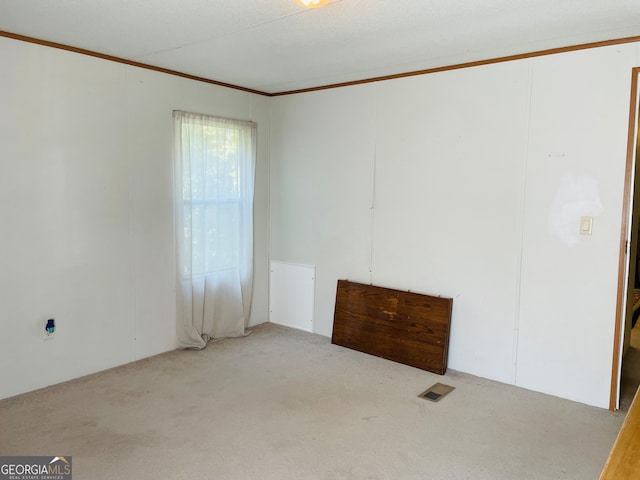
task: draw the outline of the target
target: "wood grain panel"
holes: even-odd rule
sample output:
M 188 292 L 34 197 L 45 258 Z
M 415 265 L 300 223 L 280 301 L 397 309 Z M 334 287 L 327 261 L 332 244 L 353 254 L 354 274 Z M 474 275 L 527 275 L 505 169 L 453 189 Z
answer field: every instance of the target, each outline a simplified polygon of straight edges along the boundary
M 637 392 L 603 470 L 599 480 L 630 480 L 640 478 L 640 402 Z
M 332 343 L 439 374 L 446 373 L 452 304 L 452 299 L 432 296 L 339 280 L 337 287 Z

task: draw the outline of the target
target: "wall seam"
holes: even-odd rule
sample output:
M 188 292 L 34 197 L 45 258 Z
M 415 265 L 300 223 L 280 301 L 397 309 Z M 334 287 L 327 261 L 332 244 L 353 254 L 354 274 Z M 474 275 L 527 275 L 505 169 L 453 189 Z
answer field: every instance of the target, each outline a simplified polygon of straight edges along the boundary
M 375 212 L 375 200 L 376 178 L 377 150 L 377 135 L 378 113 L 378 84 L 376 81 L 373 88 L 373 146 L 372 157 L 371 174 L 370 209 L 370 219 L 369 272 L 369 280 L 370 284 L 373 284 L 373 267 L 374 245 Z
M 130 253 L 131 251 L 131 279 L 133 310 L 133 314 L 131 331 L 132 339 L 132 361 L 138 360 L 137 335 L 137 324 L 139 317 L 136 279 L 137 279 L 135 238 L 134 225 L 135 214 L 133 188 L 133 160 L 131 140 L 131 127 L 130 118 L 131 96 L 131 80 L 130 76 L 131 70 L 131 66 L 125 66 L 126 96 L 126 108 L 125 117 L 127 148 L 129 212 Z
M 520 215 L 519 222 L 519 235 L 517 249 L 515 284 L 514 327 L 512 353 L 512 383 L 517 386 L 519 352 L 521 301 L 522 279 L 523 281 L 522 271 L 524 251 L 524 239 L 527 189 L 527 173 L 531 127 L 531 117 L 533 90 L 534 59 L 529 59 L 527 80 L 526 125 L 525 143 L 523 151 L 521 182 Z
M 267 200 L 268 204 L 267 213 L 268 218 L 267 231 L 267 310 L 267 323 L 271 323 L 271 276 L 272 248 L 272 223 L 273 219 L 272 208 L 272 197 L 271 193 L 272 189 L 272 172 L 271 165 L 272 141 L 273 103 L 271 98 L 269 98 L 268 108 L 269 122 L 267 135 L 268 139 L 267 157 Z

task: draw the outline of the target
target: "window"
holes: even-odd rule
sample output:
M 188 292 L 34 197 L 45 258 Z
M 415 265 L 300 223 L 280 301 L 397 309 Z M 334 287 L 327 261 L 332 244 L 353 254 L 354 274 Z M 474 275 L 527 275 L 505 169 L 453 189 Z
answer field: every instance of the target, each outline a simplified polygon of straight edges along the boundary
M 181 200 L 177 213 L 180 229 L 178 241 L 182 246 L 180 268 L 182 275 L 186 277 L 212 273 L 230 269 L 238 269 L 246 259 L 247 244 L 252 245 L 252 214 L 255 128 L 252 123 L 181 112 L 175 112 L 176 123 L 178 167 L 176 173 L 182 184 L 176 194 Z
M 253 262 L 253 188 L 254 184 L 256 129 L 253 123 L 175 111 L 174 115 L 175 135 L 175 216 L 177 259 L 176 305 L 178 345 L 189 348 L 204 348 L 211 338 L 235 337 L 244 335 L 249 316 L 252 294 Z

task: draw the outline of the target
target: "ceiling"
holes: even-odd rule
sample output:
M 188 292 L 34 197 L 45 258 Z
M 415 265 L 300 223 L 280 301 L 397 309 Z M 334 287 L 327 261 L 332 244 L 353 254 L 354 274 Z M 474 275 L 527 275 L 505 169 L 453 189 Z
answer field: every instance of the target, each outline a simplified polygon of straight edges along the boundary
M 301 89 L 562 47 L 640 35 L 640 0 L 332 0 L 325 8 L 305 9 L 292 0 L 0 0 L 0 30 L 75 47 L 269 93 Z

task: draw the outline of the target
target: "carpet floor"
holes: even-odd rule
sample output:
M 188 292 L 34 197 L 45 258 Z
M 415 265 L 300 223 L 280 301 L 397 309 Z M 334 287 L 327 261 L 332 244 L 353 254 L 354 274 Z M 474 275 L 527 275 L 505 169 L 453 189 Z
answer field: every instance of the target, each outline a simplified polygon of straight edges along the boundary
M 452 371 L 441 376 L 332 345 L 330 339 L 270 324 L 255 327 L 250 337 L 220 341 L 201 351 L 174 351 L 51 387 L 0 401 L 0 455 L 72 455 L 74 479 L 260 479 L 289 480 L 320 479 L 459 480 L 597 479 L 622 422 L 623 415 Z M 457 388 L 436 404 L 416 396 L 437 381 Z

